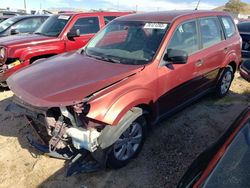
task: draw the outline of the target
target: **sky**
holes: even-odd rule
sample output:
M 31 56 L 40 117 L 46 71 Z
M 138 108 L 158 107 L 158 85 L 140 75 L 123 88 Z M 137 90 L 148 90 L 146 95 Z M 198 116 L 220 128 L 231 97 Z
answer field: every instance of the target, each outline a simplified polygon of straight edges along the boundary
M 69 8 L 84 9 L 88 10 L 91 9 L 95 9 L 118 10 L 123 11 L 128 10 L 133 10 L 144 11 L 166 10 L 185 9 L 195 9 L 198 0 L 140 0 L 26 0 L 27 9 L 40 9 L 41 6 L 43 10 L 44 9 L 55 8 L 61 8 L 65 9 Z M 23 9 L 24 7 L 24 0 L 0 0 L 0 8 L 4 8 L 8 7 L 12 9 L 18 9 L 16 8 Z M 200 4 L 199 9 L 212 9 L 219 6 L 224 5 L 228 0 L 201 0 Z M 243 0 L 243 2 L 250 3 L 250 0 Z

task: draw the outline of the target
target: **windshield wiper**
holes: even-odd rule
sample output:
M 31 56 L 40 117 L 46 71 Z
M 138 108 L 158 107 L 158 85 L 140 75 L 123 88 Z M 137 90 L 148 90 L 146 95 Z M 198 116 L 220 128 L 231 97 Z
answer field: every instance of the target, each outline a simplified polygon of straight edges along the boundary
M 114 58 L 106 56 L 100 56 L 90 55 L 86 53 L 84 53 L 88 56 L 99 60 L 101 60 L 114 63 L 120 63 L 118 64 L 122 63 L 118 60 Z
M 47 36 L 45 34 L 38 32 L 34 32 L 34 34 L 41 35 Z

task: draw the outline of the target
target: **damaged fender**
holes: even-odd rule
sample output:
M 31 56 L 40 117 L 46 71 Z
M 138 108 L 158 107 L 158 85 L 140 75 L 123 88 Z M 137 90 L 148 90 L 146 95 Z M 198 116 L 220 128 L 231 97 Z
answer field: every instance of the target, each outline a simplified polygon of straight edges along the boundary
M 102 100 L 97 100 L 89 101 L 90 106 L 91 106 L 90 110 L 87 115 L 88 118 L 94 119 L 98 121 L 103 122 L 109 125 L 115 126 L 119 124 L 119 123 L 128 111 L 134 107 L 144 104 L 150 106 L 150 108 L 153 108 L 152 103 L 153 103 L 152 99 L 154 99 L 154 96 L 152 96 L 152 92 L 150 90 L 142 89 L 137 89 L 125 94 L 118 98 L 115 103 L 110 104 L 110 105 L 107 109 L 107 106 L 101 104 L 106 102 L 105 98 L 102 98 Z M 96 112 L 101 112 L 99 113 Z
M 135 107 L 134 107 L 126 113 L 126 114 L 121 120 L 117 126 L 107 126 L 102 130 L 101 134 L 98 139 L 99 146 L 103 149 L 104 149 L 110 146 L 117 141 L 122 134 L 131 124 L 134 121 L 140 116 L 143 115 L 143 111 L 141 108 Z

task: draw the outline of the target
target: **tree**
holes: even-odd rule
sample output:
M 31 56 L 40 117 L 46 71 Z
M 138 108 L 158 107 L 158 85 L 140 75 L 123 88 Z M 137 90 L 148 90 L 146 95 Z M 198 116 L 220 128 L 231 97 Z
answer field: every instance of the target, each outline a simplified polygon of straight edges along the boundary
M 239 14 L 240 12 L 244 12 L 245 10 L 246 5 L 247 7 L 247 3 L 242 2 L 239 0 L 229 0 L 227 4 L 226 2 L 225 8 L 226 10 L 236 14 Z

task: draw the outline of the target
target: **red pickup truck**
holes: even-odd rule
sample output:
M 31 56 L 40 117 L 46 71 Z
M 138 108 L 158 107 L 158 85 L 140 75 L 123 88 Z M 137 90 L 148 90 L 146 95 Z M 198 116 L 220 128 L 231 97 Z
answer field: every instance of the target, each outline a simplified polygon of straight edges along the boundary
M 82 47 L 102 28 L 110 21 L 117 17 L 129 14 L 129 12 L 90 12 L 88 13 L 70 13 L 54 15 L 47 19 L 35 33 L 33 34 L 22 35 L 5 37 L 0 39 L 0 84 L 2 87 L 6 87 L 6 79 L 13 73 L 21 68 L 33 63 L 37 60 L 50 57 L 58 54 L 70 51 L 75 50 Z

